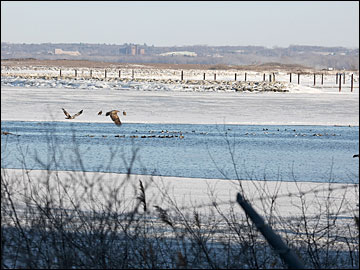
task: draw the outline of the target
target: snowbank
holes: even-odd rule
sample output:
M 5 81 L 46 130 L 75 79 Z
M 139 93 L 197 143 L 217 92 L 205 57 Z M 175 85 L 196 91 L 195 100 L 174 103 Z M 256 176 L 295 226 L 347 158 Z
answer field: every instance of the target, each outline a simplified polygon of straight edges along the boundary
M 163 193 L 167 193 L 172 199 L 178 203 L 178 207 L 186 212 L 194 208 L 200 212 L 209 210 L 214 200 L 225 213 L 229 209 L 230 203 L 236 203 L 236 196 L 239 191 L 243 190 L 246 197 L 252 201 L 255 208 L 262 212 L 264 202 L 269 202 L 276 193 L 276 204 L 282 217 L 297 217 L 302 216 L 301 199 L 310 202 L 316 202 L 316 207 L 306 209 L 306 216 L 315 216 L 319 214 L 319 208 L 329 202 L 325 200 L 321 201 L 320 198 L 325 198 L 331 194 L 330 212 L 336 212 L 336 208 L 343 203 L 344 211 L 339 217 L 352 217 L 358 198 L 358 186 L 350 184 L 300 182 L 240 180 L 206 179 L 154 176 L 144 175 L 130 175 L 111 173 L 87 172 L 50 171 L 36 170 L 24 171 L 17 169 L 4 169 L 3 174 L 8 179 L 17 179 L 17 184 L 13 193 L 20 194 L 29 179 L 50 179 L 50 185 L 61 181 L 65 183 L 71 179 L 73 186 L 78 186 L 76 191 L 81 194 L 81 181 L 88 184 L 94 182 L 96 188 L 101 186 L 106 191 L 108 187 L 123 186 L 125 190 L 122 194 L 122 200 L 133 199 L 138 196 L 139 178 L 146 188 L 146 194 L 149 211 L 153 211 L 156 204 L 166 209 L 167 202 Z M 97 196 L 98 204 L 105 203 L 103 196 Z M 243 211 L 239 205 L 236 209 L 239 213 Z

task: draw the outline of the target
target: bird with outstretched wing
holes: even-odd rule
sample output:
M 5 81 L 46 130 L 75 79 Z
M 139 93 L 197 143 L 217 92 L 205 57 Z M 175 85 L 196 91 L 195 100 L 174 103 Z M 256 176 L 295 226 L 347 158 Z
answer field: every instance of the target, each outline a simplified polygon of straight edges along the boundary
M 116 110 L 112 110 L 108 112 L 107 111 L 106 116 L 109 116 L 110 114 L 110 117 L 118 127 L 119 126 L 122 124 L 118 115 L 116 114 L 120 111 Z
M 62 109 L 63 111 L 66 116 L 65 120 L 66 119 L 73 119 L 81 114 L 82 114 L 83 110 L 80 111 L 72 116 L 63 108 Z

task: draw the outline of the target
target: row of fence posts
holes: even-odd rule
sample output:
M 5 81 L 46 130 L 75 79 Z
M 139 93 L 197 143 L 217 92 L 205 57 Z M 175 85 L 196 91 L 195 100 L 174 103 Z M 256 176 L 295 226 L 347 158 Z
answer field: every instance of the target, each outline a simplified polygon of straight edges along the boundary
M 105 70 L 104 73 L 104 78 L 107 78 L 107 70 Z M 76 78 L 77 76 L 77 70 L 75 68 L 74 72 Z M 90 70 L 90 78 L 92 78 L 92 70 Z M 119 78 L 121 78 L 121 70 L 119 70 Z M 134 78 L 134 70 L 132 70 L 132 78 Z M 62 71 L 60 68 L 60 77 L 62 77 Z
M 339 81 L 339 92 L 341 92 L 341 78 L 343 75 L 343 84 L 345 84 L 345 73 L 336 73 L 336 85 Z M 353 83 L 354 79 L 353 78 L 353 74 L 351 74 L 351 81 L 350 79 L 351 85 L 351 92 L 353 92 Z
M 339 84 L 339 92 L 341 92 L 341 79 L 343 75 L 343 84 L 345 84 L 345 73 L 336 73 L 336 84 Z M 275 81 L 275 73 L 271 73 L 273 74 L 269 74 L 269 82 Z M 351 74 L 351 92 L 353 92 L 353 74 Z M 321 85 L 323 85 L 324 81 L 324 74 L 321 74 Z M 314 73 L 314 78 L 313 83 L 314 87 L 316 84 L 316 73 Z M 181 74 L 181 81 L 185 80 L 184 79 L 184 73 L 182 69 Z M 298 84 L 300 84 L 300 74 L 302 73 L 297 73 Z M 289 73 L 289 81 L 291 84 L 292 80 L 292 73 Z M 247 73 L 244 73 L 244 80 L 247 81 Z M 207 79 L 206 78 L 206 73 L 203 73 L 203 80 Z M 132 78 L 134 79 L 135 74 L 133 69 L 132 72 Z M 104 77 L 107 78 L 107 70 L 105 70 L 105 72 Z M 265 77 L 266 75 L 264 72 L 263 77 L 263 81 L 265 81 Z M 90 70 L 90 78 L 92 78 L 92 70 Z M 119 78 L 121 78 L 121 70 L 119 70 Z M 237 73 L 235 73 L 235 81 L 237 81 Z M 75 68 L 75 77 L 77 77 L 77 71 Z M 60 68 L 60 77 L 62 77 L 62 72 Z M 216 73 L 214 73 L 214 80 L 216 80 Z
M 181 71 L 181 80 L 184 80 L 184 73 L 185 72 Z M 203 80 L 206 80 L 206 73 L 203 73 Z M 247 81 L 247 73 L 245 73 L 244 76 L 244 80 Z M 107 78 L 107 70 L 105 70 L 104 78 Z M 121 70 L 119 70 L 119 76 L 117 77 L 121 78 Z M 237 73 L 235 73 L 235 79 L 233 80 L 237 81 Z M 77 71 L 75 68 L 74 73 L 75 71 L 75 77 L 77 77 Z M 92 70 L 90 70 L 90 78 L 92 78 Z M 132 78 L 134 78 L 134 70 L 132 70 Z M 62 77 L 62 71 L 60 68 L 60 77 Z M 214 73 L 214 80 L 216 80 L 216 73 Z M 273 72 L 273 79 L 275 82 L 275 75 Z M 269 75 L 269 80 L 271 83 L 271 75 Z M 265 72 L 264 74 L 264 82 L 265 80 Z

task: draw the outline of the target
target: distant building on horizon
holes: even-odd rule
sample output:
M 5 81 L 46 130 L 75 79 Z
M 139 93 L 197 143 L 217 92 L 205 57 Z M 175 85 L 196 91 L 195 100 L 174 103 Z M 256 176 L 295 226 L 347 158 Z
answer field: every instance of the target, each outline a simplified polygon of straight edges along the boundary
M 194 52 L 186 51 L 172 51 L 174 52 L 169 52 L 158 54 L 161 56 L 184 56 L 195 57 L 198 55 Z
M 140 47 L 139 45 L 134 45 L 130 44 L 132 45 L 127 45 L 124 47 L 119 49 L 119 53 L 121 54 L 130 55 L 136 56 L 134 55 L 144 55 L 145 53 L 145 49 Z
M 78 51 L 65 51 L 61 49 L 57 48 L 56 48 L 54 53 L 56 54 L 54 55 L 65 54 L 67 55 L 78 56 L 82 54 Z

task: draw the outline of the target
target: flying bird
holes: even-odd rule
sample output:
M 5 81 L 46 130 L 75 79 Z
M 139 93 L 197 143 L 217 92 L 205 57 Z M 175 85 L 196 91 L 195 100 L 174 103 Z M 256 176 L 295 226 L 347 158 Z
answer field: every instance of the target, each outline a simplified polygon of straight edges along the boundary
M 354 154 L 353 157 L 354 158 L 358 157 L 359 159 L 359 154 Z
M 111 118 L 117 126 L 120 126 L 122 124 L 120 120 L 120 119 L 117 114 L 120 111 L 116 110 L 112 110 L 108 112 L 107 111 L 106 116 L 109 116 L 109 114 Z
M 83 110 L 80 111 L 72 116 L 63 108 L 62 109 L 63 111 L 66 116 L 65 120 L 66 119 L 73 119 L 81 114 L 82 114 Z

